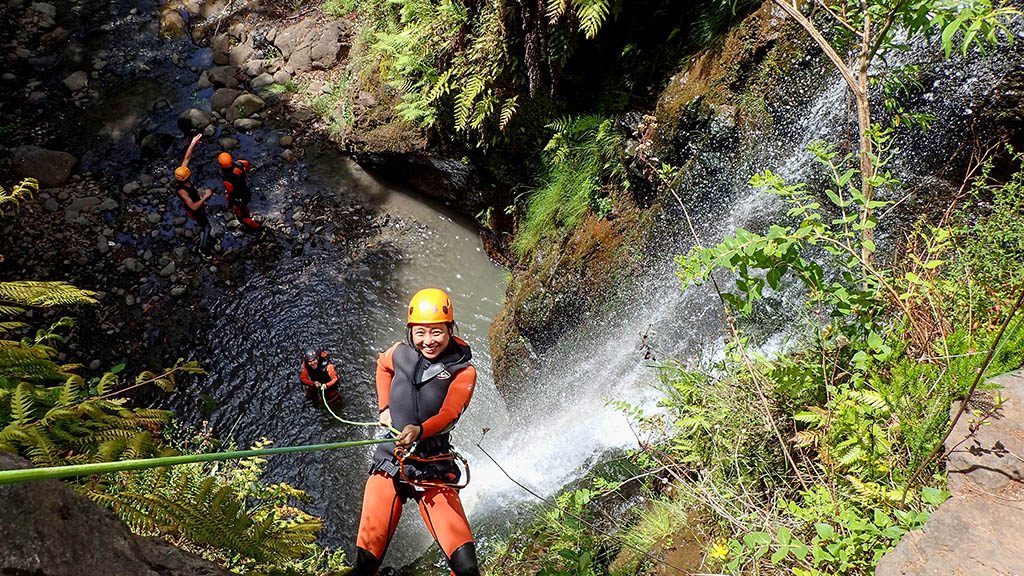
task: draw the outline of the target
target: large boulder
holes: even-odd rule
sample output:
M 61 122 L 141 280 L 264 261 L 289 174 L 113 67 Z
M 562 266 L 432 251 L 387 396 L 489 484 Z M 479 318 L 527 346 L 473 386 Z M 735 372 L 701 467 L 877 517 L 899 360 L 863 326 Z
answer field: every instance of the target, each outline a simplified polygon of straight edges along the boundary
M 197 557 L 177 549 L 160 540 L 136 536 L 108 510 L 104 509 L 55 480 L 0 486 L 0 574 L 43 576 L 73 576 L 89 574 L 109 576 L 227 576 L 231 573 Z M 0 450 L 0 470 L 31 468 L 30 462 Z
M 314 20 L 306 19 L 268 34 L 268 38 L 280 52 L 288 67 L 293 72 L 300 72 L 312 69 L 327 69 L 334 65 L 342 53 L 347 50 L 348 22 L 344 20 L 337 20 L 320 27 Z
M 211 109 L 219 112 L 222 111 L 232 104 L 235 100 L 242 92 L 241 90 L 230 88 L 219 88 L 211 95 Z
M 239 67 L 229 65 L 224 66 L 219 66 L 212 68 L 208 71 L 208 78 L 214 87 L 220 87 L 237 88 L 240 83 L 238 77 Z
M 249 93 L 243 93 L 237 97 L 227 109 L 225 113 L 225 117 L 229 122 L 233 122 L 239 118 L 243 118 L 248 117 L 263 109 L 265 105 L 264 101 L 256 95 Z
M 221 66 L 230 64 L 229 53 L 231 49 L 231 38 L 226 32 L 213 37 L 210 43 L 213 61 L 216 65 Z
M 35 146 L 24 146 L 13 149 L 12 154 L 13 167 L 16 175 L 21 178 L 36 178 L 42 187 L 57 187 L 66 183 L 77 160 L 73 155 L 65 152 L 50 150 Z
M 194 108 L 190 108 L 182 113 L 177 120 L 178 127 L 185 135 L 192 135 L 203 131 L 211 122 L 211 117 L 208 112 Z

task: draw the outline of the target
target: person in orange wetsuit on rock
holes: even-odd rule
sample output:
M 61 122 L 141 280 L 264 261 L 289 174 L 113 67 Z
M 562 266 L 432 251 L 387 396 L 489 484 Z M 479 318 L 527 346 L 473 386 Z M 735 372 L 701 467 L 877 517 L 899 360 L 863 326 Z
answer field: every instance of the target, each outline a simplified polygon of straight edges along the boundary
M 381 444 L 375 451 L 369 477 L 366 482 L 356 546 L 356 562 L 350 576 L 371 576 L 377 574 L 406 502 L 410 499 L 416 501 L 427 528 L 442 549 L 454 576 L 479 576 L 474 539 L 456 487 L 461 472 L 453 459 L 443 459 L 452 453 L 449 433 L 469 403 L 476 383 L 476 372 L 471 362 L 471 350 L 467 343 L 454 335 L 454 318 L 450 299 L 443 290 L 430 288 L 416 292 L 408 307 L 406 340 L 397 343 L 381 354 L 376 362 L 376 383 L 381 425 L 394 427 L 400 432 L 394 443 Z M 414 456 L 400 461 L 399 456 L 407 453 L 415 443 Z
M 218 163 L 222 170 L 222 179 L 226 194 L 228 208 L 232 211 L 238 221 L 250 231 L 258 231 L 261 227 L 260 223 L 254 220 L 248 206 L 252 197 L 252 193 L 247 176 L 252 167 L 251 163 L 246 160 L 236 160 L 227 152 L 223 152 L 218 155 Z
M 323 389 L 327 402 L 333 402 L 338 398 L 337 383 L 338 379 L 335 367 L 330 361 L 328 353 L 323 350 L 317 351 L 309 350 L 305 352 L 300 374 L 300 381 L 306 386 L 307 396 L 313 399 L 320 399 L 319 390 Z

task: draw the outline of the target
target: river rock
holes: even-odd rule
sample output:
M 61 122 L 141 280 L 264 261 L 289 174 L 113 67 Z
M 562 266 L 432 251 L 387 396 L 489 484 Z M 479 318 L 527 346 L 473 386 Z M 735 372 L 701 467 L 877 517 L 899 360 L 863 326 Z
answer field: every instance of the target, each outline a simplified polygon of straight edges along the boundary
M 55 18 L 57 13 L 57 9 L 53 4 L 40 2 L 36 2 L 31 5 L 31 9 L 51 19 Z
M 278 84 L 287 84 L 291 80 L 292 76 L 287 70 L 280 69 L 273 73 L 273 81 Z
M 238 67 L 231 65 L 212 67 L 208 72 L 208 77 L 213 86 L 220 87 L 237 88 L 240 83 L 238 79 Z
M 210 100 L 211 104 L 211 109 L 217 111 L 222 111 L 228 107 L 241 93 L 241 90 L 230 88 L 218 88 L 212 95 Z
M 158 213 L 150 213 L 147 217 L 147 221 L 152 224 L 156 224 L 160 223 L 162 219 L 162 215 Z
M 81 71 L 77 71 L 64 78 L 63 82 L 68 89 L 74 92 L 87 87 L 89 78 L 88 73 Z
M 223 137 L 218 140 L 218 143 L 222 149 L 227 150 L 232 150 L 238 148 L 240 144 L 239 140 L 235 138 L 231 137 Z
M 221 66 L 230 64 L 229 53 L 231 49 L 231 37 L 226 33 L 221 33 L 214 37 L 210 43 L 214 63 Z
M 66 183 L 77 160 L 73 155 L 63 152 L 50 150 L 35 146 L 23 146 L 14 149 L 11 154 L 12 161 L 15 174 L 21 178 L 36 178 L 42 187 L 57 187 Z
M 296 159 L 295 152 L 291 149 L 283 149 L 280 155 L 282 159 L 288 162 L 292 162 Z
M 157 132 L 146 135 L 140 143 L 141 152 L 143 157 L 149 158 L 163 157 L 176 140 L 175 136 L 165 133 Z
M 160 270 L 159 274 L 164 277 L 168 277 L 175 273 L 176 269 L 176 265 L 175 262 L 171 261 L 165 267 Z
M 244 93 L 237 97 L 233 103 L 228 107 L 225 113 L 226 119 L 231 122 L 239 118 L 247 117 L 263 109 L 265 104 L 263 100 L 254 94 Z
M 122 188 L 122 192 L 127 195 L 131 195 L 135 193 L 140 190 L 141 186 L 139 182 L 134 181 L 125 184 Z
M 100 235 L 97 239 L 96 247 L 99 254 L 104 255 L 110 251 L 110 247 L 108 239 L 104 236 Z
M 265 72 L 255 77 L 251 82 L 253 88 L 261 88 L 269 85 L 275 83 L 274 76 L 266 72 Z
M 284 135 L 279 138 L 278 144 L 283 147 L 288 147 L 292 146 L 294 142 L 294 138 L 290 135 Z
M 144 266 L 138 259 L 129 257 L 124 260 L 123 265 L 125 269 L 130 272 L 136 273 L 141 272 L 144 268 Z
M 212 87 L 213 85 L 209 77 L 208 71 L 203 71 L 200 75 L 197 81 L 197 87 L 200 89 L 204 89 Z
M 59 204 L 57 200 L 52 198 L 48 198 L 42 203 L 45 209 L 50 212 L 57 212 L 60 208 Z
M 231 65 L 240 66 L 251 60 L 254 53 L 253 42 L 252 38 L 247 36 L 245 40 L 231 48 L 229 54 L 229 62 Z
M 263 124 L 261 120 L 249 118 L 240 118 L 235 120 L 233 124 L 234 128 L 240 131 L 245 132 L 258 128 Z
M 90 196 L 91 197 L 74 198 L 65 209 L 65 220 L 70 223 L 76 221 L 80 216 L 82 211 L 89 211 L 94 209 L 102 203 L 100 197 Z
M 195 108 L 190 108 L 182 113 L 177 120 L 178 127 L 184 134 L 189 135 L 195 134 L 203 131 L 206 127 L 210 125 L 211 119 L 208 112 Z
M 177 10 L 171 9 L 165 9 L 160 20 L 160 33 L 166 37 L 172 37 L 177 36 L 183 33 L 185 29 L 185 22 L 183 17 Z
M 186 286 L 182 285 L 174 285 L 171 290 L 171 296 L 175 297 L 179 297 L 185 294 L 187 290 Z
M 108 197 L 102 201 L 96 209 L 99 211 L 109 211 L 117 209 L 119 207 L 119 203 L 114 199 Z

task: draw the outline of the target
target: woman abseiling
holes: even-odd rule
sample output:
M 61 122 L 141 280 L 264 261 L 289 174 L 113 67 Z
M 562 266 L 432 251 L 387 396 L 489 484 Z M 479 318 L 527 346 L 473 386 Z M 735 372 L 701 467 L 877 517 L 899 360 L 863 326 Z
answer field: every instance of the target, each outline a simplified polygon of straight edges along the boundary
M 471 362 L 471 351 L 468 344 L 453 334 L 454 318 L 450 299 L 443 290 L 430 288 L 416 292 L 407 308 L 407 341 L 398 342 L 379 356 L 376 366 L 376 382 L 381 425 L 393 425 L 400 432 L 394 443 L 382 444 L 376 449 L 365 489 L 357 541 L 356 563 L 351 576 L 371 576 L 377 573 L 395 531 L 405 503 L 411 499 L 416 501 L 428 530 L 442 549 L 455 576 L 475 576 L 479 574 L 473 537 L 456 486 L 461 473 L 452 459 L 443 457 L 452 453 L 449 433 L 469 403 L 476 383 L 476 372 Z M 415 457 L 404 457 L 414 443 Z

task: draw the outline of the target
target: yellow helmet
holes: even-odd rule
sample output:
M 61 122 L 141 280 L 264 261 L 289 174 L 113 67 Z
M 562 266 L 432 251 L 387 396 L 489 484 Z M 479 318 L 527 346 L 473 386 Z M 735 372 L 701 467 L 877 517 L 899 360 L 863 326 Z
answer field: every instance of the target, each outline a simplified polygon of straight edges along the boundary
M 435 288 L 427 288 L 415 293 L 408 306 L 407 324 L 416 324 L 453 323 L 453 311 L 451 302 L 447 294 L 442 290 Z
M 180 166 L 175 169 L 174 173 L 175 177 L 178 181 L 185 181 L 191 176 L 191 172 L 189 168 L 185 166 Z

